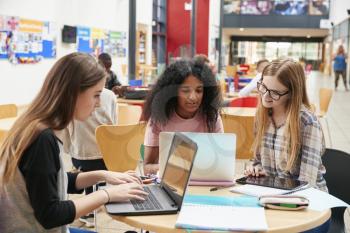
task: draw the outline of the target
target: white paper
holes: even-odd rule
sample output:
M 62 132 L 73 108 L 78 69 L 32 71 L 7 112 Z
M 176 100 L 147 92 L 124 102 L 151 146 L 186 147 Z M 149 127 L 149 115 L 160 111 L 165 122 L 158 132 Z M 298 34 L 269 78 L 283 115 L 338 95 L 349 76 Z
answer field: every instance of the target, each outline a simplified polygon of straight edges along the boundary
M 267 187 L 254 185 L 245 184 L 245 185 L 236 186 L 230 189 L 231 192 L 235 192 L 245 194 L 247 195 L 259 197 L 263 195 L 278 195 L 283 194 L 289 192 L 289 190 L 285 190 Z
M 184 203 L 181 209 L 180 213 L 176 222 L 176 227 L 188 229 L 209 230 L 225 230 L 248 231 L 266 231 L 268 227 L 266 221 L 264 208 L 256 207 L 240 207 L 230 206 L 208 205 Z
M 304 190 L 293 193 L 293 195 L 298 195 L 306 197 L 309 201 L 309 206 L 308 208 L 313 210 L 320 211 L 321 211 L 335 207 L 349 207 L 349 205 L 343 201 L 327 193 L 314 188 L 309 188 Z

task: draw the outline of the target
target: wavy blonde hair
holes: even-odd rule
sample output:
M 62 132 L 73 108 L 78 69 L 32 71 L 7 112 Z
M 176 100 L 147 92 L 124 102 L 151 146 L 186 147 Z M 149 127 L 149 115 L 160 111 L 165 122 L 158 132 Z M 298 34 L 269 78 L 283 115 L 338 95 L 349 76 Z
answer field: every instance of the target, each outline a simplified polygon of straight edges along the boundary
M 24 152 L 36 138 L 43 129 L 50 128 L 53 130 L 63 130 L 73 118 L 77 99 L 79 94 L 91 87 L 95 85 L 107 75 L 103 67 L 90 55 L 81 53 L 72 53 L 61 58 L 55 64 L 48 73 L 41 89 L 29 107 L 27 111 L 20 116 L 8 133 L 1 146 L 0 151 L 0 188 L 12 178 L 20 160 Z
M 310 105 L 306 90 L 306 83 L 304 71 L 300 64 L 290 59 L 278 59 L 271 62 L 269 65 L 264 68 L 262 75 L 262 81 L 265 76 L 275 76 L 281 84 L 288 88 L 289 93 L 288 94 L 289 97 L 286 103 L 287 117 L 285 127 L 284 135 L 286 139 L 286 145 L 285 143 L 284 153 L 287 153 L 287 164 L 285 168 L 282 168 L 286 171 L 290 171 L 295 164 L 301 147 L 300 116 L 300 110 L 303 105 L 310 109 Z M 256 131 L 256 136 L 253 145 L 253 149 L 256 155 L 259 152 L 262 140 L 269 123 L 269 116 L 268 111 L 270 111 L 261 104 L 261 95 L 260 97 L 255 119 Z

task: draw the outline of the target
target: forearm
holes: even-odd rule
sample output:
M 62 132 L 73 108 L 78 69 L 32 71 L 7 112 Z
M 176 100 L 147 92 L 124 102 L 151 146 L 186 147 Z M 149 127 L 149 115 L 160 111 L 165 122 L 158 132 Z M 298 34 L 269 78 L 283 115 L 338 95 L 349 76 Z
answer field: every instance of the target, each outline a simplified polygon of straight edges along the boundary
M 96 184 L 101 181 L 104 181 L 105 173 L 107 171 L 101 170 L 97 170 L 99 171 L 95 171 L 79 173 L 76 180 L 75 187 L 79 190 L 84 188 L 89 187 Z
M 76 212 L 75 219 L 79 218 L 81 216 L 85 215 L 89 213 L 95 209 L 108 202 L 109 201 L 109 197 L 106 192 L 107 191 L 101 190 L 100 190 L 87 195 L 86 195 L 80 198 L 72 200 L 75 206 Z

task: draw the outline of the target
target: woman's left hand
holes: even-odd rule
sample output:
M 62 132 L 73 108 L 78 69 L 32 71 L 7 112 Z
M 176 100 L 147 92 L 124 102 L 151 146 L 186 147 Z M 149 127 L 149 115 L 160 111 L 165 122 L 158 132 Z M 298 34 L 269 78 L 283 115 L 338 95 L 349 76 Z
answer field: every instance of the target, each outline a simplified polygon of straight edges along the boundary
M 104 179 L 107 183 L 115 185 L 129 183 L 136 183 L 140 184 L 142 183 L 140 177 L 134 172 L 136 171 L 129 171 L 122 173 L 118 172 L 106 171 L 104 175 Z

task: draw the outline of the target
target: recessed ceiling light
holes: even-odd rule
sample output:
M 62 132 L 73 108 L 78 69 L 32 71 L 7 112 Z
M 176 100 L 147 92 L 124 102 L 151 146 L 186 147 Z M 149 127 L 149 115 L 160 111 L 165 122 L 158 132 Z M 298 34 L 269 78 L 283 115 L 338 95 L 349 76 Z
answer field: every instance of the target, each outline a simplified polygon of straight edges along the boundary
M 307 38 L 311 38 L 311 35 L 307 35 Z
M 244 31 L 244 28 L 241 28 L 238 30 L 243 31 Z

